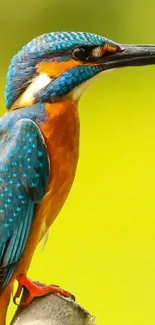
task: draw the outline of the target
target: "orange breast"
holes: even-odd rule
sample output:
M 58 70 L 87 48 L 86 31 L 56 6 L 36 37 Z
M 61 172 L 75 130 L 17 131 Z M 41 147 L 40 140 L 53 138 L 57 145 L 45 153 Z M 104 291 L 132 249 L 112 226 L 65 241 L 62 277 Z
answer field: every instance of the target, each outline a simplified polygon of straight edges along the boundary
M 48 187 L 47 192 L 41 204 L 38 209 L 38 213 L 40 213 L 45 216 L 46 223 L 48 228 L 51 224 L 59 212 L 65 201 L 69 193 L 69 191 L 73 182 L 75 174 L 78 159 L 79 149 L 79 121 L 77 108 L 77 104 L 73 101 L 69 100 L 66 100 L 60 103 L 48 104 L 46 106 L 46 110 L 49 117 L 48 121 L 41 127 L 41 130 L 45 139 L 48 151 L 50 163 L 50 178 Z
M 45 124 L 41 128 L 47 147 L 50 163 L 50 177 L 47 191 L 43 199 L 39 205 L 36 212 L 27 244 L 16 274 L 27 272 L 30 263 L 35 249 L 38 243 L 51 225 L 61 209 L 68 195 L 75 176 L 79 151 L 79 121 L 77 108 L 77 104 L 73 101 L 67 99 L 60 103 L 48 104 L 46 106 L 46 111 L 48 115 L 48 118 Z

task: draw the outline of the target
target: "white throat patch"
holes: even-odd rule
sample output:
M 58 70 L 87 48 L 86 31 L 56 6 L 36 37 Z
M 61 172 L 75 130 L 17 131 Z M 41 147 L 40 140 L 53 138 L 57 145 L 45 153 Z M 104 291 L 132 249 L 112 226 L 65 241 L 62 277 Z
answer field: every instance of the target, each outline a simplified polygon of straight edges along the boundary
M 47 74 L 43 73 L 33 79 L 31 83 L 27 88 L 23 94 L 22 94 L 18 100 L 18 103 L 21 105 L 19 106 L 24 106 L 32 104 L 34 99 L 34 95 L 40 90 L 42 89 L 51 82 L 51 79 Z
M 73 100 L 77 101 L 85 91 L 86 90 L 91 86 L 93 82 L 101 76 L 101 74 L 109 72 L 109 71 L 101 71 L 101 72 L 97 74 L 93 77 L 86 81 L 82 83 L 71 91 L 71 96 Z M 111 71 L 113 70 L 109 70 Z

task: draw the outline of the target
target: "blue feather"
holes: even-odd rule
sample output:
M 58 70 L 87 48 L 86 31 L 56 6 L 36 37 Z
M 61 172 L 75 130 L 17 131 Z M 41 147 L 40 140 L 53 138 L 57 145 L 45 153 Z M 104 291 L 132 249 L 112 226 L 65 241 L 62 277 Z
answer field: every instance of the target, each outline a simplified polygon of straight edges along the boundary
M 56 79 L 47 86 L 38 92 L 35 96 L 35 101 L 38 102 L 42 101 L 45 102 L 54 100 L 62 96 L 64 96 L 74 88 L 78 86 L 82 83 L 90 79 L 97 74 L 102 71 L 102 68 L 98 66 L 91 67 L 87 66 L 77 66 L 77 67 L 67 71 L 63 73 L 60 77 Z

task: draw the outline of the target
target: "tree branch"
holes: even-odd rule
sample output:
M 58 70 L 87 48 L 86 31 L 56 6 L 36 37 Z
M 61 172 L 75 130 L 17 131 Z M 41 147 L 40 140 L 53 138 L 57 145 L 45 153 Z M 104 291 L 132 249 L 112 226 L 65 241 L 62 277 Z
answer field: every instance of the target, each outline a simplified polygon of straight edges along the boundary
M 86 310 L 76 303 L 70 299 L 66 299 L 58 295 L 50 294 L 50 295 L 35 299 L 28 307 L 24 308 L 19 306 L 12 321 L 10 325 L 50 325 L 96 325 L 95 317 L 91 316 Z M 25 297 L 27 293 L 26 290 L 24 290 L 21 301 L 24 301 Z

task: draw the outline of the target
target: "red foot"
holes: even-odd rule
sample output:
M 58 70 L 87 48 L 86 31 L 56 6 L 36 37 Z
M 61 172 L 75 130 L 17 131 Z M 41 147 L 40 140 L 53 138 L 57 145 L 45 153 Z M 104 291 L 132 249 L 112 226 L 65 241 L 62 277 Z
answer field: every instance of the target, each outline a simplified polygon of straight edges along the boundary
M 16 301 L 16 299 L 20 297 L 22 289 L 25 288 L 26 288 L 29 293 L 29 294 L 24 303 L 19 304 L 22 305 L 24 307 L 28 306 L 34 299 L 34 298 L 43 296 L 47 295 L 51 293 L 55 294 L 59 294 L 64 297 L 70 298 L 74 300 L 75 300 L 75 297 L 70 293 L 66 291 L 55 285 L 47 285 L 40 283 L 36 281 L 33 281 L 27 278 L 25 275 L 21 274 L 15 279 L 19 282 L 18 287 L 18 288 L 14 297 L 13 298 L 14 303 L 17 304 Z

